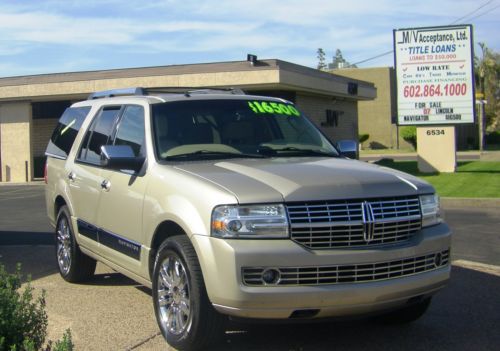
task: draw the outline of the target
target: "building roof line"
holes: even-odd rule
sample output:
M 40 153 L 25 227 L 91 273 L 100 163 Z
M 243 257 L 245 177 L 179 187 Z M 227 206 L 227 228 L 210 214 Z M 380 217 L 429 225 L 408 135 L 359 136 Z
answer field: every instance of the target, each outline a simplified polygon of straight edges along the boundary
M 72 82 L 95 80 L 128 78 L 194 74 L 231 72 L 236 71 L 251 71 L 272 70 L 281 69 L 322 79 L 332 80 L 332 73 L 324 72 L 319 70 L 285 61 L 275 59 L 259 60 L 255 66 L 246 61 L 234 61 L 177 65 L 142 67 L 74 72 L 65 72 L 0 78 L 0 87 L 16 86 L 53 83 Z M 342 82 L 353 81 L 372 88 L 373 84 L 365 81 L 347 78 L 333 74 L 335 80 Z
M 374 87 L 374 83 L 370 82 L 338 75 L 333 72 L 328 71 L 324 71 L 300 65 L 285 61 L 279 60 L 275 60 L 278 66 L 285 70 L 318 78 L 326 79 L 330 80 L 334 76 L 335 80 L 339 81 L 343 83 L 352 82 L 368 87 Z
M 252 66 L 248 61 L 234 61 L 207 63 L 173 65 L 142 67 L 124 68 L 101 70 L 50 73 L 35 75 L 31 75 L 0 78 L 0 86 L 10 86 L 51 83 L 81 81 L 100 79 L 132 78 L 139 77 L 188 74 L 209 73 L 240 71 L 248 71 L 277 69 L 276 60 L 272 59 L 259 61 L 258 65 Z

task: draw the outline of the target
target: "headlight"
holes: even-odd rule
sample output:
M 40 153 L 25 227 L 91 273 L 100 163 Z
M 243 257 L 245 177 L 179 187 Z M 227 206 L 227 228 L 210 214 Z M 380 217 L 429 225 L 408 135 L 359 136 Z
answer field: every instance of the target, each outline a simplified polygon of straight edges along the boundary
M 215 208 L 212 214 L 211 228 L 212 236 L 223 238 L 283 238 L 288 237 L 288 221 L 284 205 L 278 204 L 267 204 L 265 205 L 250 205 L 246 206 L 228 205 L 219 206 Z
M 420 196 L 420 200 L 422 215 L 422 227 L 426 227 L 438 224 L 442 222 L 441 209 L 440 211 L 439 197 L 435 194 L 430 195 L 424 195 Z

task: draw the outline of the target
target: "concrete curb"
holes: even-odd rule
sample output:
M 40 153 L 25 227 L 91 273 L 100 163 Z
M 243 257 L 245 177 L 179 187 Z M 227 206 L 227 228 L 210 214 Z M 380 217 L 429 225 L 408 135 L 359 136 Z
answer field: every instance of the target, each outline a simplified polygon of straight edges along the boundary
M 359 158 L 363 161 L 377 161 L 381 159 L 392 159 L 396 161 L 416 161 L 419 155 L 415 152 L 409 152 L 407 153 L 361 153 Z M 493 161 L 499 160 L 500 156 L 496 154 L 488 154 L 477 152 L 463 152 L 461 151 L 456 153 L 457 162 L 470 161 L 476 161 L 483 160 L 483 158 Z
M 486 208 L 500 208 L 500 198 L 458 198 L 442 197 L 441 199 L 440 197 L 441 205 L 445 208 L 469 207 Z
M 461 259 L 452 261 L 453 266 L 463 267 L 462 268 L 470 269 L 494 275 L 500 277 L 500 266 L 493 265 L 476 262 Z

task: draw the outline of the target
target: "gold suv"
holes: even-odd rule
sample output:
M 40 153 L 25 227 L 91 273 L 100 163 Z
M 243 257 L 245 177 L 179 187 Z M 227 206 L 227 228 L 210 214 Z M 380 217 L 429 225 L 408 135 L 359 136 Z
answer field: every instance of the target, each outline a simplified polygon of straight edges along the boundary
M 134 88 L 93 93 L 86 101 L 75 103 L 64 112 L 47 147 L 46 198 L 48 215 L 56 231 L 56 256 L 61 276 L 70 283 L 90 279 L 99 261 L 151 288 L 156 319 L 167 342 L 178 349 L 199 349 L 214 341 L 223 329 L 227 317 L 270 320 L 309 319 L 376 314 L 386 322 L 411 322 L 426 312 L 433 294 L 446 285 L 450 274 L 450 229 L 441 219 L 438 198 L 430 185 L 410 175 L 345 157 L 355 151 L 355 143 L 344 142 L 334 146 L 291 102 L 277 98 L 247 95 L 237 90 L 203 90 L 181 91 Z

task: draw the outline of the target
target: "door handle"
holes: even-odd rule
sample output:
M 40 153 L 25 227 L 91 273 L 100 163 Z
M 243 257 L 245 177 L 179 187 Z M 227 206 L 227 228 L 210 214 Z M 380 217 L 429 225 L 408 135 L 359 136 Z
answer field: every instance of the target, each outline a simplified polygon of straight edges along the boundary
M 111 187 L 111 182 L 108 180 L 103 180 L 101 183 L 101 188 L 106 191 L 109 191 Z
M 70 181 L 74 181 L 76 178 L 76 174 L 72 171 L 67 175 L 69 176 L 67 176 Z

